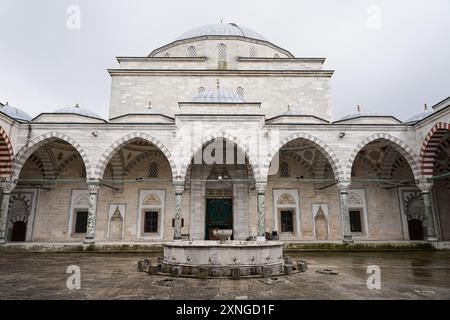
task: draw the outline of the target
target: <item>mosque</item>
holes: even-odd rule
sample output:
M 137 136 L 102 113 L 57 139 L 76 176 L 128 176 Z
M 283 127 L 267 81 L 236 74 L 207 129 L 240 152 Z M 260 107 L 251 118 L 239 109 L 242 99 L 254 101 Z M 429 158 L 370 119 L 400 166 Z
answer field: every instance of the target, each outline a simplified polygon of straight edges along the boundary
M 389 114 L 378 114 L 360 108 L 339 119 L 332 119 L 330 81 L 334 72 L 323 68 L 325 58 L 298 58 L 255 31 L 233 23 L 196 27 L 144 57 L 117 57 L 119 67 L 108 71 L 112 79 L 109 119 L 105 119 L 79 105 L 39 114 L 35 118 L 7 103 L 0 104 L 0 242 L 3 247 L 19 243 L 80 244 L 155 244 L 173 240 L 215 240 L 215 230 L 233 230 L 233 240 L 279 239 L 287 243 L 411 242 L 416 241 L 442 243 L 450 239 L 450 97 L 403 121 Z

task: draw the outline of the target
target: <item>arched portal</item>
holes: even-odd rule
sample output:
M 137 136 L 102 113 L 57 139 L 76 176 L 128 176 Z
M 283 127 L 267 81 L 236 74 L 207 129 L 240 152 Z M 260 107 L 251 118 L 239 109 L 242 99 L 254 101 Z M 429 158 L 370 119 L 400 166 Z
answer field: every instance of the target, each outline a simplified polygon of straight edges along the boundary
M 173 232 L 167 232 L 172 226 L 174 210 L 171 206 L 166 209 L 166 197 L 168 207 L 173 201 L 173 180 L 177 170 L 168 149 L 156 139 L 146 134 L 140 133 L 133 133 L 122 138 L 115 142 L 103 153 L 95 171 L 95 176 L 102 181 L 103 186 L 98 208 L 99 212 L 111 212 L 109 217 L 103 216 L 98 218 L 97 226 L 109 226 L 109 239 L 116 241 L 138 239 L 144 241 L 152 241 L 169 239 L 173 236 Z M 130 203 L 137 203 L 137 215 L 130 212 L 128 207 Z M 102 199 L 114 199 L 117 201 L 102 201 Z
M 249 223 L 250 192 L 255 186 L 255 174 L 253 169 L 258 167 L 256 160 L 242 151 L 248 149 L 241 144 L 237 144 L 235 139 L 227 136 L 219 136 L 215 138 L 210 136 L 201 146 L 196 146 L 189 165 L 182 172 L 186 171 L 186 185 L 190 192 L 191 200 L 190 238 L 194 240 L 215 240 L 214 231 L 224 229 L 233 230 L 233 239 L 238 240 L 246 240 L 251 234 Z
M 265 163 L 264 170 L 268 175 L 266 197 L 267 210 L 272 213 L 267 215 L 267 222 L 269 230 L 281 240 L 287 241 L 292 240 L 302 240 L 314 237 L 321 240 L 332 240 L 341 238 L 341 231 L 328 229 L 328 216 L 320 214 L 328 207 L 336 209 L 334 216 L 337 224 L 340 220 L 339 193 L 336 185 L 337 181 L 343 178 L 344 172 L 340 162 L 334 151 L 321 140 L 306 133 L 296 133 L 282 140 L 277 147 L 273 149 Z M 278 196 L 289 193 L 295 201 L 291 206 L 284 205 L 280 207 Z
M 434 208 L 439 218 L 440 233 L 442 240 L 450 241 L 450 197 L 448 196 L 450 193 L 450 124 L 446 123 L 438 123 L 431 129 L 422 145 L 421 154 L 421 158 L 422 172 L 425 178 L 434 183 L 432 188 Z
M 420 169 L 417 156 L 407 144 L 392 136 L 385 134 L 376 134 L 365 139 L 358 144 L 354 150 L 346 167 L 351 180 L 349 210 L 352 237 L 378 240 L 383 238 L 400 239 L 407 237 L 402 230 L 408 228 L 408 212 L 412 210 L 404 199 L 409 193 L 421 193 L 415 182 L 420 179 Z M 383 235 L 379 234 L 376 230 L 384 230 Z M 423 211 L 423 201 L 420 197 L 421 206 Z

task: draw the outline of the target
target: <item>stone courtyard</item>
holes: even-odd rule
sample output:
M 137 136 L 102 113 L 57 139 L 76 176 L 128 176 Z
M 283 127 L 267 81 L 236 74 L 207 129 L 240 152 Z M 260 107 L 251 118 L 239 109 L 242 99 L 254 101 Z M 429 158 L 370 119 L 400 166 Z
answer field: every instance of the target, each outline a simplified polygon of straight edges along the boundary
M 307 272 L 278 278 L 261 278 L 236 281 L 215 279 L 201 280 L 186 278 L 169 278 L 158 276 L 150 276 L 137 270 L 137 261 L 147 258 L 160 256 L 155 253 L 4 253 L 0 254 L 0 299 L 75 299 L 79 300 L 116 299 L 144 299 L 247 300 L 261 299 L 278 300 L 301 299 L 450 299 L 450 251 L 414 251 L 412 252 L 332 252 L 314 253 L 310 252 L 290 254 L 294 259 L 302 259 L 308 262 L 309 268 Z M 368 278 L 367 269 L 368 265 L 378 265 L 381 270 L 381 290 L 368 290 L 366 283 Z M 81 271 L 81 290 L 68 290 L 66 283 L 70 275 L 65 272 L 70 265 L 79 266 Z M 317 273 L 320 269 L 330 269 L 338 271 L 338 275 L 329 275 Z

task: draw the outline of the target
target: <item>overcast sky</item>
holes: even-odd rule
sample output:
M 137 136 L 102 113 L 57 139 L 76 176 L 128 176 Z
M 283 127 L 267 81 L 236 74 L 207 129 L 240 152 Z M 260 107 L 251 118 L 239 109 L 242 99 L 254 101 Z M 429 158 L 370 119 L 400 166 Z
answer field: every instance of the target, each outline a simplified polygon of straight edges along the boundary
M 262 0 L 249 1 L 237 0 L 160 1 L 116 0 L 0 0 L 0 102 L 8 102 L 34 116 L 42 112 L 79 104 L 107 118 L 110 92 L 110 76 L 105 69 L 117 67 L 116 56 L 147 56 L 153 49 L 170 42 L 179 35 L 196 26 L 218 23 L 222 17 L 224 22 L 234 22 L 253 29 L 298 57 L 327 57 L 326 69 L 337 70 L 331 82 L 333 115 L 337 118 L 355 110 L 358 103 L 366 110 L 395 115 L 403 120 L 413 113 L 422 111 L 424 102 L 433 105 L 450 95 L 450 0 L 339 0 L 310 0 L 306 1 Z M 67 26 L 67 8 L 76 4 L 81 10 L 81 29 L 72 31 Z

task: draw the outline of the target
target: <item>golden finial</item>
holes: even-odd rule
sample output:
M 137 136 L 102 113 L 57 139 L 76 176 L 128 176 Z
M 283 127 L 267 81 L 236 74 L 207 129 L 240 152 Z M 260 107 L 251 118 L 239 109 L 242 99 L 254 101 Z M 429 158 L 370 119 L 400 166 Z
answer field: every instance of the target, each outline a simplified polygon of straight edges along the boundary
M 428 111 L 428 107 L 427 104 L 424 104 L 424 111 Z
M 292 105 L 288 104 L 288 112 L 292 111 L 291 110 L 291 106 Z

